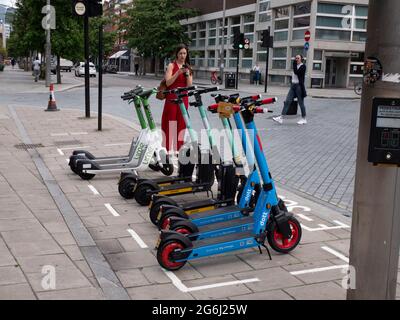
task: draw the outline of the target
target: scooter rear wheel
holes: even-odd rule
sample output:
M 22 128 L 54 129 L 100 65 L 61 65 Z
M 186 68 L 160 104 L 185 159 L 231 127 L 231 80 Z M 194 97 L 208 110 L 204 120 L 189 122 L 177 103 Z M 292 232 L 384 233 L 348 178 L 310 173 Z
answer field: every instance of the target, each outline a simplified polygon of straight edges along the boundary
M 269 223 L 267 235 L 268 242 L 273 249 L 278 252 L 283 253 L 288 253 L 294 249 L 299 243 L 301 238 L 302 232 L 301 226 L 297 219 L 293 217 L 289 217 L 288 220 L 292 233 L 291 237 L 288 239 L 284 239 L 281 233 L 279 232 L 278 227 L 275 221 L 272 221 Z
M 183 267 L 186 263 L 186 261 L 178 262 L 173 261 L 170 254 L 176 250 L 181 250 L 185 249 L 185 245 L 180 241 L 176 240 L 169 240 L 159 246 L 157 250 L 157 260 L 161 267 L 162 267 L 170 271 L 174 271 L 179 269 Z
M 131 179 L 126 178 L 128 179 L 124 179 L 119 183 L 118 188 L 118 190 L 121 196 L 126 199 L 133 199 L 134 197 L 134 192 L 135 182 Z
M 153 190 L 153 186 L 152 188 L 149 184 L 139 184 L 136 189 L 134 193 L 134 197 L 138 204 L 139 204 L 142 206 L 146 206 L 150 204 L 151 200 L 151 195 L 147 194 L 148 189 L 149 190 Z
M 177 214 L 173 213 L 167 213 L 169 214 L 162 215 L 158 223 L 159 230 L 164 230 L 169 228 L 170 218 L 173 217 L 181 217 Z
M 157 226 L 158 224 L 158 216 L 162 205 L 166 204 L 166 202 L 164 201 L 155 201 L 157 202 L 153 202 L 152 206 L 149 212 L 149 217 L 152 223 Z

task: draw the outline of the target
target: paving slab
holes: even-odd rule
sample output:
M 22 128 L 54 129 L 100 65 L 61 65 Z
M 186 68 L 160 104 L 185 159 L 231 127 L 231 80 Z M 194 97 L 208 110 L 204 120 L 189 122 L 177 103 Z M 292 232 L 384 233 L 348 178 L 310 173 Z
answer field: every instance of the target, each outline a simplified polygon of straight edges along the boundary
M 56 290 L 48 292 L 39 292 L 37 297 L 41 300 L 104 300 L 105 298 L 100 289 L 95 288 L 91 287 L 80 288 L 63 290 Z
M 17 284 L 4 286 L 0 286 L 0 300 L 35 300 L 37 299 L 33 291 L 30 286 L 31 285 L 24 283 L 26 284 Z
M 346 300 L 346 290 L 342 288 L 334 282 L 330 281 L 331 282 L 327 282 L 296 287 L 284 289 L 285 292 L 297 300 Z
M 132 300 L 178 300 L 176 301 L 183 300 L 191 300 L 193 299 L 192 295 L 188 293 L 184 293 L 177 290 L 176 291 L 176 287 L 171 284 L 157 284 L 159 285 L 144 286 L 127 289 L 128 293 Z

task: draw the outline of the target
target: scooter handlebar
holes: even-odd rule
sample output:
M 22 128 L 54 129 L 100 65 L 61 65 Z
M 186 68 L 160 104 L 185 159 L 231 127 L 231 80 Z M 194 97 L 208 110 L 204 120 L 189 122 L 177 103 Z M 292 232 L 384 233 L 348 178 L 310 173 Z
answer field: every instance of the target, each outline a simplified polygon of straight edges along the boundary
M 197 86 L 190 86 L 188 87 L 181 87 L 169 90 L 165 90 L 161 93 L 166 94 L 172 93 L 175 94 L 180 94 L 182 92 L 196 90 L 197 88 Z
M 124 93 L 121 97 L 121 99 L 126 100 L 128 100 L 134 98 L 134 96 L 139 94 L 143 92 L 143 87 L 139 85 L 136 88 L 130 91 Z
M 254 113 L 271 113 L 274 111 L 267 109 L 269 108 L 264 108 L 258 107 L 254 109 Z
M 256 106 L 260 106 L 262 105 L 276 103 L 274 102 L 278 101 L 278 99 L 277 97 L 271 97 L 273 98 L 268 98 L 261 100 L 256 101 Z

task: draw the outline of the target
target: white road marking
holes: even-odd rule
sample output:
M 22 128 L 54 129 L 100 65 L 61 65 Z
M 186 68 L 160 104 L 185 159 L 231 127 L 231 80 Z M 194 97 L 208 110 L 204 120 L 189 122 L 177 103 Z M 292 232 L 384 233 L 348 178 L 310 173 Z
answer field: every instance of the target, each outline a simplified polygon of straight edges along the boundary
M 311 232 L 320 231 L 338 229 L 349 228 L 351 227 L 339 221 L 335 220 L 333 221 L 337 224 L 339 225 L 337 226 L 335 226 L 329 227 L 323 224 L 319 224 L 319 228 L 311 228 L 303 224 L 301 224 L 302 228 L 306 230 Z
M 295 215 L 305 220 L 310 222 L 313 221 L 314 221 L 314 220 L 302 214 L 297 214 Z
M 106 144 L 103 146 L 109 147 L 114 146 L 118 146 L 129 145 L 132 143 L 118 143 L 114 144 Z
M 62 150 L 58 148 L 57 149 L 58 153 L 63 156 L 64 156 L 64 154 Z
M 127 230 L 142 249 L 148 248 L 148 247 L 140 237 L 135 231 L 131 229 L 127 229 Z
M 93 192 L 94 195 L 99 195 L 100 194 L 93 185 L 88 185 L 89 189 Z
M 290 272 L 290 274 L 295 275 L 299 275 L 303 274 L 320 272 L 325 271 L 337 269 L 343 269 L 348 267 L 348 265 L 338 265 L 334 266 L 326 267 L 310 269 L 302 270 L 298 271 Z
M 120 216 L 116 211 L 111 205 L 112 204 L 106 203 L 105 206 L 111 213 L 113 216 L 118 217 Z
M 74 135 L 86 135 L 89 133 L 87 132 L 72 132 L 69 134 Z
M 349 258 L 348 258 L 342 254 L 331 248 L 326 246 L 322 246 L 324 247 L 320 247 L 324 250 L 334 255 L 340 259 L 348 263 L 349 263 Z
M 51 133 L 50 136 L 54 137 L 61 136 L 68 136 L 68 133 Z
M 232 281 L 219 283 L 208 285 L 193 287 L 189 288 L 185 286 L 182 282 L 173 272 L 169 271 L 166 270 L 162 268 L 162 269 L 171 280 L 174 285 L 182 292 L 189 292 L 203 290 L 220 287 L 248 283 L 261 281 L 257 278 L 248 279 L 242 280 Z

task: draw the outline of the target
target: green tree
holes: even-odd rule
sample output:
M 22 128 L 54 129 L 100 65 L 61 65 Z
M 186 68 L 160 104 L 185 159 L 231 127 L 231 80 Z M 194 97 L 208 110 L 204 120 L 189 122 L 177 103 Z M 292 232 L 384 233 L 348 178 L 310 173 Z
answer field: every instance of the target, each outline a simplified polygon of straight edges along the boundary
M 183 43 L 188 44 L 190 39 L 184 32 L 184 28 L 180 25 L 179 21 L 183 19 L 187 19 L 198 14 L 197 10 L 181 7 L 188 0 L 136 0 L 128 10 L 128 15 L 122 24 L 122 28 L 126 29 L 127 33 L 127 38 L 129 46 L 137 49 L 138 53 L 146 57 L 156 57 L 160 58 L 169 57 L 179 43 Z

